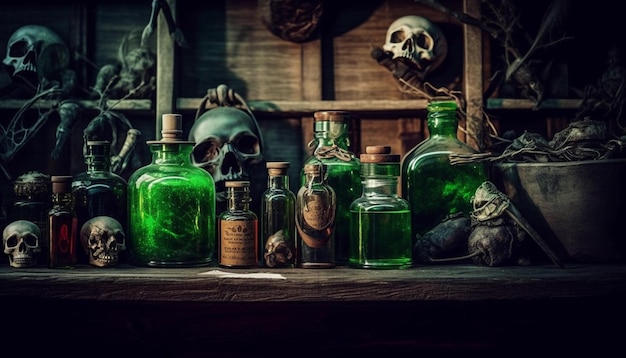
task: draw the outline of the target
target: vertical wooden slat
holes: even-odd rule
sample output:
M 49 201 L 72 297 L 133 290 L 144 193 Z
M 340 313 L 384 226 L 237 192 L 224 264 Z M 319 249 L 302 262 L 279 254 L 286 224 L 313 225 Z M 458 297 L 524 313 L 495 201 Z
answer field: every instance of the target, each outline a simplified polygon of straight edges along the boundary
M 155 130 L 156 138 L 160 138 L 162 114 L 170 113 L 174 112 L 175 96 L 174 68 L 175 64 L 175 42 L 169 32 L 166 20 L 162 14 L 159 14 L 158 18 L 156 36 L 158 36 L 157 47 L 157 67 L 156 71 L 157 77 L 156 102 L 155 106 L 156 112 Z M 167 0 L 172 12 L 174 19 L 176 19 L 176 0 Z
M 322 62 L 321 40 L 320 39 L 301 44 L 302 52 L 302 59 L 302 100 L 307 101 L 317 101 L 322 99 Z M 302 147 L 303 159 L 307 157 L 311 154 L 307 145 L 313 138 L 313 117 L 303 117 L 301 120 L 301 127 L 303 142 Z
M 464 39 L 464 62 L 465 64 L 463 81 L 466 104 L 466 127 L 467 135 L 465 139 L 466 143 L 476 149 L 482 148 L 484 131 L 483 126 L 482 104 L 483 100 L 482 93 L 483 84 L 482 41 L 482 32 L 478 27 L 466 24 L 463 25 Z M 480 0 L 464 0 L 463 8 L 465 13 L 476 18 L 480 18 L 481 14 L 480 5 Z

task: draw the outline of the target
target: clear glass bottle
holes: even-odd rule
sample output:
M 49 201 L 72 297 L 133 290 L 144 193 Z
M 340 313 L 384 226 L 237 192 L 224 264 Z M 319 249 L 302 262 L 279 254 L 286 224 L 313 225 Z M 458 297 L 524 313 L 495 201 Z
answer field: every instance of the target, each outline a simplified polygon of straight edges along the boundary
M 250 210 L 250 204 L 251 200 L 250 191 L 250 181 L 227 181 L 225 185 L 227 192 L 227 209 L 220 214 L 218 219 L 219 227 L 219 265 L 224 267 L 235 268 L 249 268 L 258 266 L 257 253 L 258 255 L 258 218 L 256 214 Z
M 128 179 L 128 195 L 129 237 L 127 241 L 131 263 L 140 266 L 163 267 L 188 267 L 208 265 L 212 262 L 215 244 L 216 232 L 215 226 L 216 212 L 215 184 L 211 175 L 206 171 L 193 165 L 191 161 L 191 154 L 194 142 L 182 140 L 182 117 L 178 114 L 163 114 L 162 119 L 162 139 L 158 141 L 147 141 L 152 154 L 152 163 L 138 169 Z
M 398 195 L 398 178 L 400 174 L 400 155 L 391 154 L 391 146 L 368 146 L 365 153 L 360 155 L 361 167 L 361 175 L 363 179 L 363 191 L 362 196 L 354 201 L 350 208 L 350 225 L 351 231 L 349 266 L 360 268 L 381 269 L 404 269 L 412 266 L 411 217 L 409 203 Z
M 10 210 L 8 210 L 8 223 L 18 220 L 26 220 L 36 224 L 39 228 L 42 236 L 40 241 L 42 253 L 49 253 L 49 242 L 47 225 L 48 219 L 48 213 L 52 206 L 52 197 L 50 176 L 36 171 L 31 171 L 18 176 L 13 183 L 13 191 L 15 195 L 15 199 L 12 203 Z M 49 254 L 40 256 L 39 261 L 40 264 L 48 265 L 49 261 Z
M 350 238 L 350 206 L 353 201 L 361 196 L 362 186 L 360 178 L 360 161 L 349 149 L 350 143 L 349 139 L 350 119 L 350 113 L 346 111 L 316 111 L 314 115 L 314 139 L 309 145 L 316 145 L 312 156 L 306 160 L 303 167 L 310 163 L 322 162 L 326 167 L 326 183 L 336 191 L 336 224 L 334 241 L 335 249 L 335 264 L 344 265 L 348 262 Z M 306 185 L 306 174 L 302 170 L 301 175 L 301 184 Z
M 305 165 L 303 169 L 305 176 L 305 184 L 299 189 L 296 199 L 296 225 L 298 233 L 297 250 L 297 266 L 303 268 L 335 268 L 335 247 L 334 240 L 336 217 L 336 198 L 335 191 L 326 183 L 326 166 L 321 163 L 311 163 Z
M 128 186 L 127 181 L 116 173 L 111 172 L 110 141 L 94 141 L 86 142 L 85 163 L 87 167 L 86 171 L 74 175 L 72 183 L 72 193 L 74 197 L 74 209 L 78 219 L 78 225 L 79 231 L 86 221 L 97 216 L 106 216 L 113 217 L 121 223 L 126 234 L 127 220 L 127 190 Z M 78 250 L 78 263 L 83 264 L 90 263 L 84 250 Z
M 450 165 L 449 154 L 473 154 L 478 152 L 457 138 L 458 121 L 457 116 L 457 103 L 453 100 L 432 100 L 427 107 L 427 115 L 428 137 L 407 153 L 402 161 L 402 197 L 410 203 L 412 221 L 412 240 L 415 245 L 417 235 L 423 235 L 443 221 L 449 215 L 463 212 L 468 215 L 472 209 L 471 198 L 475 193 L 476 189 L 488 178 L 488 171 L 485 163 L 474 163 L 458 165 Z
M 295 223 L 295 213 L 296 197 L 289 187 L 289 181 L 288 170 L 290 166 L 290 162 L 266 162 L 268 173 L 268 189 L 263 193 L 261 207 L 261 241 L 259 247 L 261 252 L 260 261 L 264 267 L 294 267 L 296 258 L 296 241 L 297 233 Z
M 52 188 L 52 207 L 48 214 L 48 220 L 47 229 L 49 241 L 49 267 L 53 268 L 62 267 L 71 267 L 75 265 L 77 257 L 76 255 L 78 235 L 77 218 L 73 209 L 73 197 L 71 191 L 72 176 L 51 176 Z

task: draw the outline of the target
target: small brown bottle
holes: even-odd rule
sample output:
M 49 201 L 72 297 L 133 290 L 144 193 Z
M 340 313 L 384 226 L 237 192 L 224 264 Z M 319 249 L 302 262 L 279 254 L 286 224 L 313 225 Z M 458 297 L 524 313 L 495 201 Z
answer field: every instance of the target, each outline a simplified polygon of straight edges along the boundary
M 52 188 L 52 207 L 48 213 L 48 218 L 47 227 L 49 242 L 49 267 L 53 268 L 60 267 L 70 267 L 76 265 L 77 255 L 76 251 L 77 243 L 77 218 L 73 210 L 73 198 L 71 190 L 73 176 L 51 176 Z
M 249 268 L 258 266 L 257 254 L 258 252 L 258 218 L 255 213 L 251 211 L 249 206 L 251 201 L 249 181 L 230 181 L 225 183 L 227 191 L 227 209 L 219 215 L 219 265 L 224 267 L 235 268 Z

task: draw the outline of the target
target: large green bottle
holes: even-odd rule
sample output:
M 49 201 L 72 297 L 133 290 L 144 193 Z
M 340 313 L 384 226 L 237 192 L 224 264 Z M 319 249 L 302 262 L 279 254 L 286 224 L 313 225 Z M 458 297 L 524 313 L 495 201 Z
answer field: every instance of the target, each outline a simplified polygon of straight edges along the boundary
M 147 141 L 152 153 L 152 163 L 138 169 L 131 175 L 128 181 L 129 244 L 130 262 L 136 265 L 160 267 L 185 267 L 209 265 L 213 260 L 216 232 L 216 209 L 215 184 L 211 175 L 204 170 L 193 165 L 190 157 L 194 142 L 182 140 L 181 116 L 177 114 L 164 114 L 162 120 L 162 141 Z
M 345 111 L 319 111 L 314 113 L 314 142 L 315 148 L 312 156 L 305 161 L 303 168 L 308 164 L 323 163 L 326 168 L 326 183 L 335 190 L 336 198 L 335 255 L 335 264 L 340 265 L 346 265 L 348 261 L 350 240 L 350 206 L 353 201 L 361 196 L 362 190 L 360 175 L 360 161 L 349 149 L 349 136 L 350 114 Z M 301 184 L 306 185 L 306 176 L 303 169 L 301 175 Z
M 488 179 L 488 172 L 485 163 L 474 163 L 455 165 L 450 164 L 449 155 L 453 153 L 458 154 L 474 154 L 478 152 L 457 138 L 458 121 L 457 116 L 457 103 L 452 100 L 434 100 L 427 105 L 427 114 L 428 137 L 405 155 L 402 164 L 402 196 L 410 203 L 412 219 L 412 240 L 415 245 L 417 235 L 421 236 L 439 224 L 449 215 L 462 212 L 468 215 L 472 209 L 471 198 L 479 186 Z

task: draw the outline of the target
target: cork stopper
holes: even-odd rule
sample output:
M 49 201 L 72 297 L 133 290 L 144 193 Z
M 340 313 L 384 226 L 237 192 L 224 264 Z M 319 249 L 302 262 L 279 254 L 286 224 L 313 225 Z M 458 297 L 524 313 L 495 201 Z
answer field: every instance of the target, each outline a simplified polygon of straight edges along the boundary
M 400 155 L 395 154 L 391 154 L 391 146 L 366 146 L 366 153 L 362 153 L 360 156 L 361 163 L 396 163 L 400 161 Z
M 303 169 L 304 174 L 310 174 L 319 175 L 323 172 L 325 165 L 321 163 L 314 163 L 312 164 L 306 164 Z
M 166 144 L 170 143 L 177 144 L 196 144 L 192 141 L 186 141 L 182 139 L 183 135 L 182 126 L 182 115 L 178 114 L 162 114 L 161 136 L 161 140 L 147 141 L 147 144 Z
M 225 182 L 225 187 L 227 188 L 231 187 L 234 188 L 238 187 L 245 188 L 250 186 L 250 181 L 229 181 Z
M 55 193 L 67 193 L 71 192 L 71 185 L 73 177 L 71 176 L 51 176 L 52 188 L 52 192 Z
M 268 170 L 268 174 L 271 175 L 285 175 L 290 167 L 290 163 L 288 162 L 268 162 L 266 163 L 266 167 Z
M 350 113 L 347 111 L 341 111 L 337 110 L 337 111 L 326 110 L 324 111 L 318 111 L 314 113 L 314 121 L 347 121 L 350 117 Z

